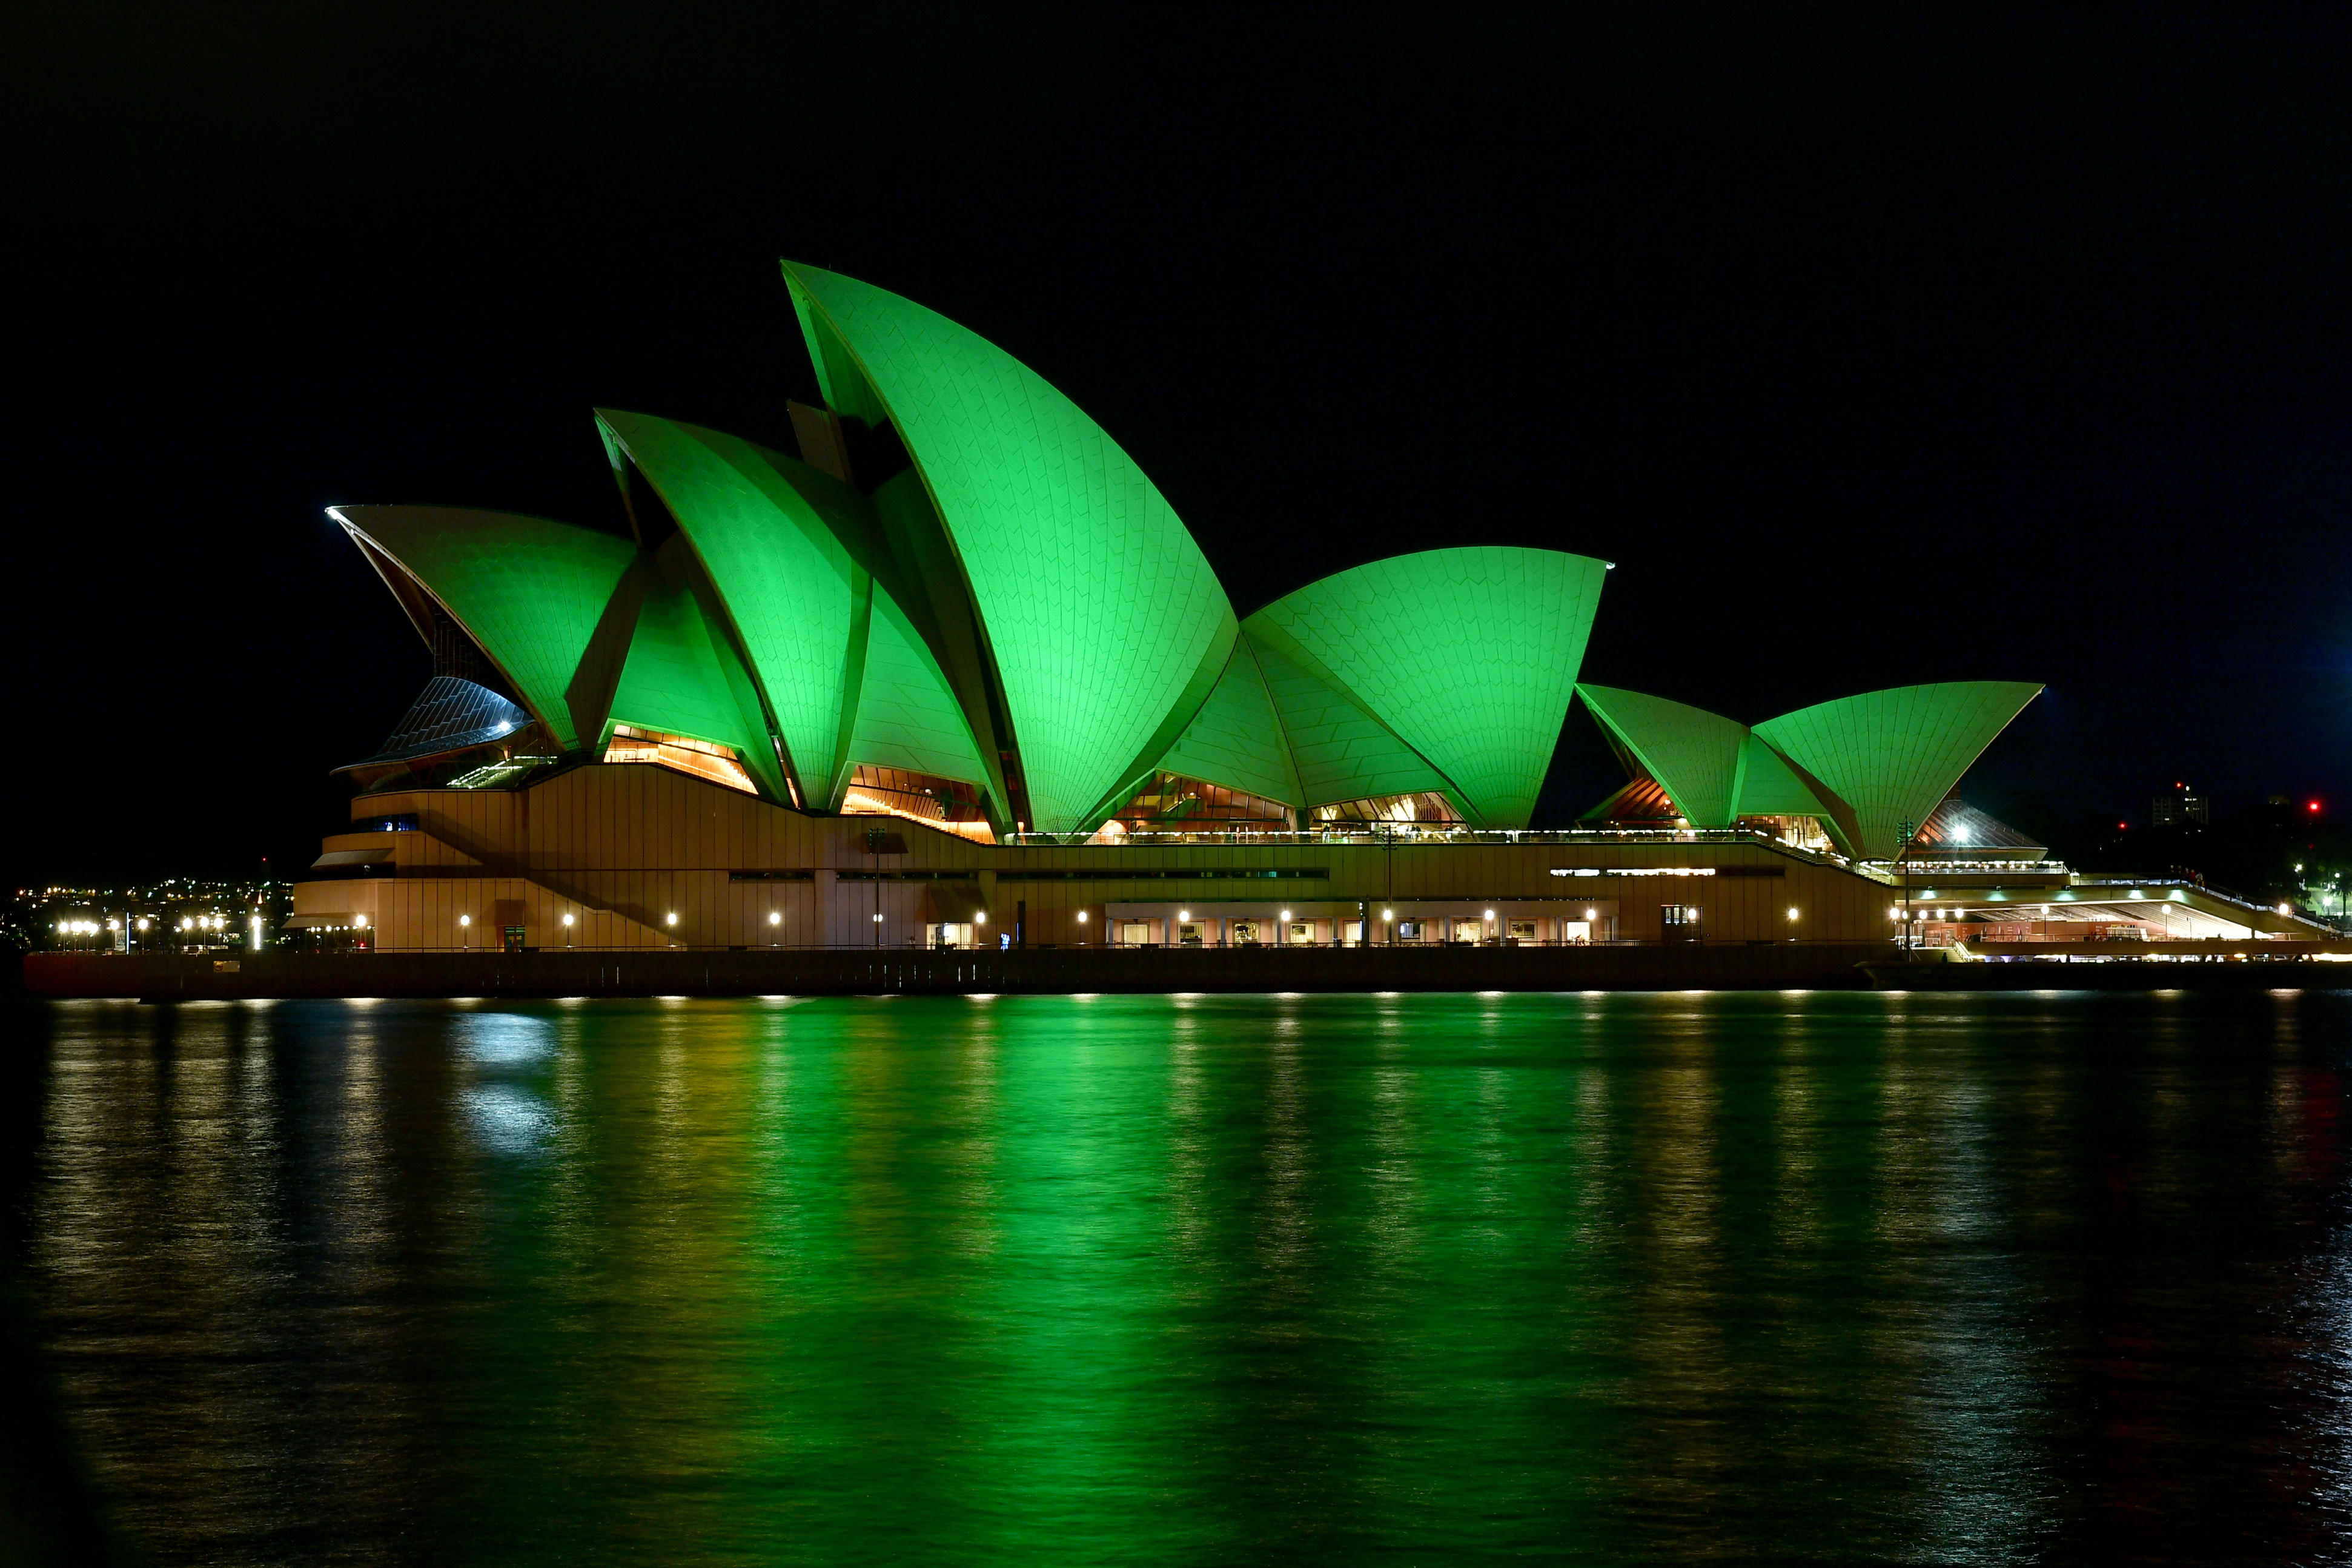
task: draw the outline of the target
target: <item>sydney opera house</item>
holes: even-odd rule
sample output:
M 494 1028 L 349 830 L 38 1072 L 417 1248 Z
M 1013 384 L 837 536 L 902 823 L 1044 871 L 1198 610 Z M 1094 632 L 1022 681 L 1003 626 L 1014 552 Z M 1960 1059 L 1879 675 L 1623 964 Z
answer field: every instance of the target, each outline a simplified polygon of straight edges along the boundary
M 824 404 L 792 407 L 794 453 L 653 415 L 600 410 L 595 422 L 622 502 L 613 528 L 449 507 L 341 506 L 331 511 L 433 650 L 432 679 L 376 754 L 349 765 L 353 816 L 297 889 L 293 925 L 322 942 L 399 949 L 1624 943 L 1890 939 L 1931 919 L 2003 928 L 2017 942 L 2129 925 L 2179 937 L 2253 927 L 2253 914 L 2174 888 L 2094 888 L 1953 794 L 1962 774 L 2039 688 L 1973 681 L 1874 692 L 1748 725 L 1661 698 L 1578 683 L 1608 563 L 1559 551 L 1467 545 L 1363 562 L 1241 617 L 1180 517 L 1112 437 L 1035 372 L 963 327 L 870 284 L 789 262 L 782 267 Z M 1625 764 L 1629 783 L 1570 829 L 1528 831 L 1538 790 L 1572 701 L 1584 702 Z

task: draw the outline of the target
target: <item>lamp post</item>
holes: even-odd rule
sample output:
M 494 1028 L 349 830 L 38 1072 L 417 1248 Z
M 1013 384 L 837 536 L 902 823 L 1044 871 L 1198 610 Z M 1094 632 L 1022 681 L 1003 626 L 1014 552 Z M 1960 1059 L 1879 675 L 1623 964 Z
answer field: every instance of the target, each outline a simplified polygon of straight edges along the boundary
M 1911 890 L 1908 883 L 1907 859 L 1916 829 L 1916 824 L 1905 819 L 1897 823 L 1898 841 L 1895 869 L 1901 886 L 1904 911 L 1902 933 L 1906 963 L 1910 962 L 1916 947 L 1912 924 Z

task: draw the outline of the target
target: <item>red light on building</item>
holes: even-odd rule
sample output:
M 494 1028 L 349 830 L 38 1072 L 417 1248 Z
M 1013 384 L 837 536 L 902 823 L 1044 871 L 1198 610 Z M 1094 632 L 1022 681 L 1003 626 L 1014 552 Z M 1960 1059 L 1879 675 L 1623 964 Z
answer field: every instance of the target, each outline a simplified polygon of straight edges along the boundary
M 2317 800 L 2308 802 L 2308 810 L 2314 813 L 2319 812 L 2321 809 L 2321 803 Z
M 2118 821 L 2117 828 L 2119 831 L 2127 831 L 2127 822 L 2122 821 Z

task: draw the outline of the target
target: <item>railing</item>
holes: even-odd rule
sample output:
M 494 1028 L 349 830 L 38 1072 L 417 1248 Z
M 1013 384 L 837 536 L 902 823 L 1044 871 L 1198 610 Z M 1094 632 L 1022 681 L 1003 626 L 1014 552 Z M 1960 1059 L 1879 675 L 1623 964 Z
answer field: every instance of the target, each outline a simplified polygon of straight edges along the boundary
M 1900 862 L 1886 861 L 1862 862 L 1862 865 L 1903 877 L 1912 883 L 1931 882 L 1937 872 L 1977 876 L 1989 873 L 2044 875 L 2067 874 L 2070 869 L 2063 861 L 1958 861 L 1940 858 L 1933 861 L 1910 860 Z
M 2178 888 L 2273 919 L 2284 918 L 2318 930 L 2335 931 L 2336 926 L 2326 919 L 2278 907 L 2209 883 L 2176 875 L 2139 877 L 2076 874 L 2071 878 L 2067 892 L 2090 892 L 2089 903 L 2100 903 L 2096 889 Z M 1916 883 L 1923 879 L 1915 870 L 1909 880 Z
M 1180 831 L 1132 831 L 1112 841 L 1036 832 L 1007 834 L 999 842 L 1009 847 L 1114 848 L 1138 843 L 1253 843 L 1352 844 L 1474 842 L 1483 844 L 1611 841 L 1782 842 L 1760 830 L 1740 829 L 1615 828 L 1608 829 L 1486 830 L 1449 824 L 1396 823 L 1345 831 L 1334 828 L 1306 831 L 1236 828 Z
M 493 945 L 394 947 L 341 946 L 311 947 L 275 946 L 261 950 L 214 949 L 184 953 L 153 950 L 152 956 L 210 957 L 227 961 L 272 955 L 356 957 L 425 956 L 488 959 L 524 954 L 602 954 L 605 955 L 847 952 L 888 956 L 919 953 L 1236 951 L 1353 951 L 1370 953 L 1434 953 L 1523 948 L 1550 949 L 1900 946 L 1899 939 L 1884 937 L 1770 938 L 1709 937 L 1675 940 L 1613 936 L 1582 941 L 1545 939 L 1475 943 L 1424 940 L 1235 943 L 1232 941 L 1034 943 L 1001 947 L 993 944 L 940 946 L 914 939 L 877 944 L 854 942 L 710 945 L 675 943 L 657 946 L 614 944 L 535 945 L 514 950 Z M 81 951 L 89 956 L 123 956 L 113 952 L 51 948 L 45 951 Z
M 1629 828 L 1546 830 L 1481 830 L 1451 824 L 1374 824 L 1353 831 L 1328 829 L 1309 831 L 1260 831 L 1245 828 L 1181 831 L 1134 831 L 1111 841 L 1036 832 L 1007 834 L 999 841 L 999 847 L 1072 849 L 1149 848 L 1185 845 L 1407 847 L 1454 846 L 1488 847 L 1503 844 L 1740 844 L 1769 848 L 1818 863 L 1860 869 L 1843 854 L 1803 849 L 1758 829 Z

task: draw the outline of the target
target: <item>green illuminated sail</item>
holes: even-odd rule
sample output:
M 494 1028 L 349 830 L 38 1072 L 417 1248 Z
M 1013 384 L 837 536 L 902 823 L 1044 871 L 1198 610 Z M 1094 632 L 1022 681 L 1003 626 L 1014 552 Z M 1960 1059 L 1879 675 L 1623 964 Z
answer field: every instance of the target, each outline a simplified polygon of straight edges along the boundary
M 1581 684 L 1576 687 L 1587 708 L 1666 792 L 1682 816 L 1695 827 L 1721 828 L 1735 822 L 1743 755 L 1748 737 L 1747 727 L 1730 719 L 1680 703 L 1621 689 Z
M 584 742 L 566 692 L 616 587 L 638 553 L 631 540 L 557 521 L 499 512 L 428 507 L 344 506 L 327 509 L 383 570 L 385 560 L 408 580 L 386 582 L 415 615 L 412 586 L 421 586 L 483 649 L 539 721 L 567 750 Z M 431 628 L 419 624 L 429 643 Z
M 1607 568 L 1602 561 L 1555 551 L 1483 546 L 1432 550 L 1375 561 L 1314 582 L 1249 617 L 1245 629 L 1257 641 L 1286 640 L 1286 653 L 1306 655 L 1438 774 L 1469 821 L 1492 828 L 1527 825 L 1567 713 Z
M 1979 754 L 2042 688 L 2038 685 L 2010 682 L 1958 682 L 1886 689 L 1818 705 L 1755 726 L 1755 733 L 1830 797 L 1833 813 L 1859 855 L 1873 859 L 1891 858 L 1898 850 L 1900 823 L 1923 824 Z
M 1089 828 L 1161 733 L 1186 724 L 1221 671 L 1235 626 L 1224 592 L 1177 515 L 1130 457 L 1070 400 L 1011 356 L 939 314 L 875 287 L 797 263 L 782 266 L 830 396 L 850 396 L 835 412 L 868 419 L 885 413 L 906 446 L 948 532 L 992 653 L 1035 829 L 1070 832 Z M 854 367 L 880 406 L 862 411 L 845 388 Z

